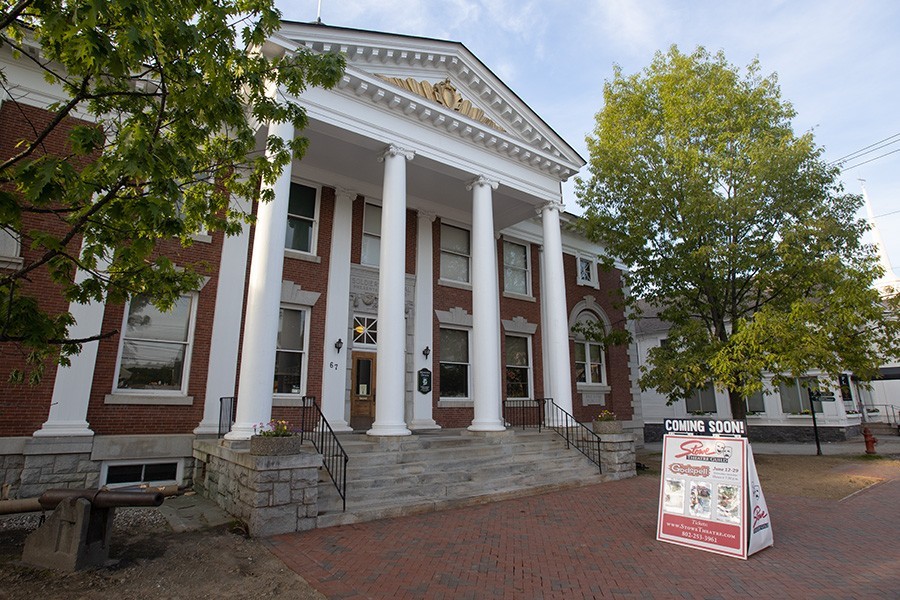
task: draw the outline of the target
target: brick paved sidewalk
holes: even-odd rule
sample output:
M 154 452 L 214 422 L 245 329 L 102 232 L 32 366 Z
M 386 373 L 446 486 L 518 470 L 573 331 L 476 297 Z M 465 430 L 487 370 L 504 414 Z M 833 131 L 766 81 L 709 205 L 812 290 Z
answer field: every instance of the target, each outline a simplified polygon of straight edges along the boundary
M 275 537 L 267 542 L 274 553 L 328 598 L 452 599 L 705 598 L 714 599 L 745 598 L 900 598 L 900 474 L 894 473 L 892 479 L 841 501 L 767 496 L 776 544 L 745 561 L 655 541 L 658 477 L 644 475 L 628 480 L 475 507 Z

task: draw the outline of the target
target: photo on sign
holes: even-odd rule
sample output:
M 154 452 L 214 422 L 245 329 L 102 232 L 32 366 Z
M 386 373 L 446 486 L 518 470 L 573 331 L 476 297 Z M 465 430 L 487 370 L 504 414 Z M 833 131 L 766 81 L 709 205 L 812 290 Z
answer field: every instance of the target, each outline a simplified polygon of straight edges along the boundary
M 717 488 L 717 519 L 721 521 L 733 523 L 740 523 L 741 517 L 741 499 L 740 486 L 728 485 L 719 485 Z
M 709 483 L 701 481 L 691 483 L 690 500 L 690 507 L 689 512 L 692 517 L 711 518 L 711 487 Z
M 679 514 L 683 514 L 684 510 L 684 494 L 685 488 L 684 481 L 679 479 L 666 479 L 664 496 L 663 509 L 667 512 Z

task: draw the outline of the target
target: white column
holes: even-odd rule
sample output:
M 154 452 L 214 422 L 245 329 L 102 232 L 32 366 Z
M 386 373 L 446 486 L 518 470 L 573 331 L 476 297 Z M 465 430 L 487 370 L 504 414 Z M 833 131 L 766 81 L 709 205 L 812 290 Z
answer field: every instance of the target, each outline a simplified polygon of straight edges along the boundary
M 550 388 L 544 392 L 554 400 L 559 407 L 571 414 L 573 409 L 572 399 L 571 366 L 569 350 L 568 314 L 566 301 L 559 213 L 562 206 L 560 203 L 550 203 L 541 208 L 543 232 L 543 246 L 542 275 L 544 295 L 542 302 L 546 307 L 545 335 L 547 351 L 544 362 L 545 372 L 551 372 Z
M 344 340 L 344 347 L 349 349 L 349 312 L 351 236 L 353 203 L 357 194 L 348 190 L 338 189 L 336 194 L 327 290 L 327 304 L 325 320 L 325 339 L 324 350 L 321 406 L 324 416 L 335 431 L 352 431 L 346 419 L 347 360 L 348 350 L 338 352 L 333 345 L 338 338 Z
M 233 236 L 225 236 L 221 253 L 210 347 L 203 419 L 194 430 L 195 435 L 214 435 L 218 433 L 221 398 L 234 396 L 237 367 L 247 259 L 251 226 L 245 224 L 240 233 Z M 242 206 L 236 197 L 231 203 L 233 208 L 249 212 L 250 208 Z
M 406 361 L 405 282 L 406 216 L 406 161 L 412 159 L 414 153 L 391 145 L 380 158 L 384 163 L 384 175 L 379 276 L 378 321 L 378 357 L 376 369 L 376 412 L 374 424 L 367 434 L 374 436 L 402 436 L 411 434 L 405 423 L 405 367 Z
M 94 435 L 86 419 L 94 375 L 99 341 L 83 343 L 81 352 L 70 358 L 70 366 L 57 368 L 51 402 L 47 421 L 43 423 L 41 428 L 33 433 L 33 437 L 74 436 L 90 436 Z M 69 310 L 76 322 L 69 330 L 69 338 L 74 339 L 82 339 L 100 335 L 106 303 L 93 301 L 87 304 L 70 303 Z M 83 282 L 90 276 L 88 272 L 78 268 L 75 279 L 76 284 Z M 98 265 L 98 270 L 105 270 L 109 263 L 105 261 Z
M 279 317 L 287 217 L 291 177 L 291 163 L 287 164 L 273 185 L 274 200 L 260 204 L 258 208 L 249 278 L 237 408 L 235 424 L 226 439 L 248 439 L 254 432 L 254 427 L 271 419 L 274 368 Z M 291 122 L 270 125 L 270 135 L 276 135 L 287 141 L 293 139 L 294 129 Z
M 468 429 L 472 431 L 505 431 L 501 409 L 501 377 L 499 291 L 496 238 L 494 234 L 492 196 L 492 191 L 498 187 L 498 183 L 479 176 L 466 187 L 473 192 L 472 261 L 473 349 L 472 358 L 473 380 L 474 418 Z
M 434 317 L 433 306 L 433 223 L 436 215 L 419 210 L 417 226 L 416 282 L 415 295 L 415 328 L 413 349 L 414 375 L 421 369 L 426 368 L 433 372 L 433 321 Z M 411 429 L 436 429 L 440 428 L 433 419 L 433 391 L 423 395 L 416 389 L 412 392 L 414 397 L 412 419 L 410 425 Z M 429 349 L 428 357 L 424 353 L 425 347 Z

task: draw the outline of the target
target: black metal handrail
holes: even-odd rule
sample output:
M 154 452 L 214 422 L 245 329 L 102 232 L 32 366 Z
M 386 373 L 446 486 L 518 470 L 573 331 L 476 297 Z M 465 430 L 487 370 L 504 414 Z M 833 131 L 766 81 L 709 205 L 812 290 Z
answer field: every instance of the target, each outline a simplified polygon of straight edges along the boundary
M 233 397 L 220 397 L 220 406 L 218 426 L 218 437 L 221 438 L 230 431 L 234 423 L 234 419 L 236 407 L 236 398 L 232 396 Z
M 301 429 L 301 434 L 304 440 L 310 440 L 315 448 L 323 457 L 323 465 L 342 500 L 342 505 L 344 512 L 346 508 L 347 466 L 349 456 L 340 443 L 332 428 L 323 415 L 314 396 L 304 396 L 301 400 L 301 406 L 297 407 L 301 417 L 296 421 Z
M 567 448 L 573 446 L 595 464 L 602 471 L 600 456 L 600 438 L 592 429 L 579 422 L 569 413 L 557 405 L 552 398 L 542 398 L 531 400 L 505 400 L 503 406 L 503 413 L 505 421 L 512 427 L 531 428 L 552 430 L 565 439 Z

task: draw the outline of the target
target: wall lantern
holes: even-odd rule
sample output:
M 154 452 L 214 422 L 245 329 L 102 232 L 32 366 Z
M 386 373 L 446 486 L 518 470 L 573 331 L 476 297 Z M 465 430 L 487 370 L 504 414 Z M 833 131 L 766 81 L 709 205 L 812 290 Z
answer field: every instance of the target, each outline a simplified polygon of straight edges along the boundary
M 427 359 L 431 352 L 430 348 L 427 345 L 422 352 L 422 353 L 426 359 Z
M 338 355 L 339 354 L 343 346 L 343 342 L 340 338 L 335 342 L 334 346 L 337 351 Z

